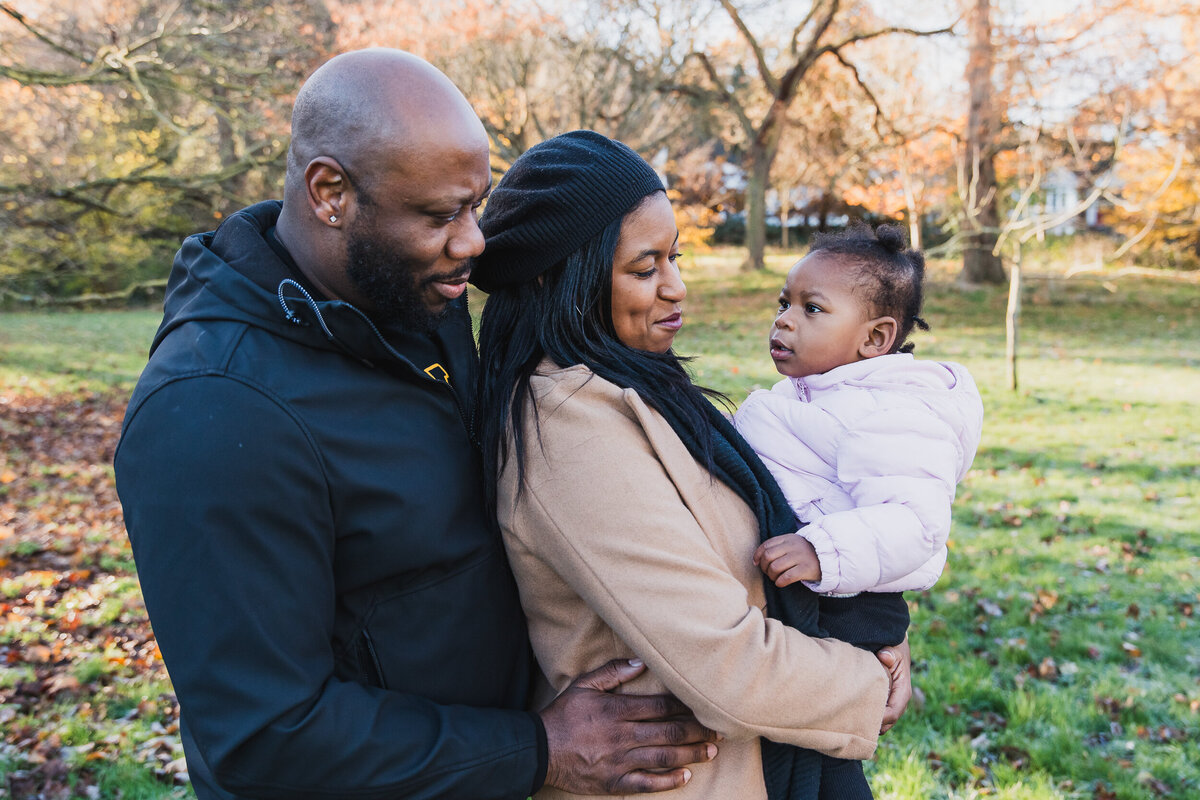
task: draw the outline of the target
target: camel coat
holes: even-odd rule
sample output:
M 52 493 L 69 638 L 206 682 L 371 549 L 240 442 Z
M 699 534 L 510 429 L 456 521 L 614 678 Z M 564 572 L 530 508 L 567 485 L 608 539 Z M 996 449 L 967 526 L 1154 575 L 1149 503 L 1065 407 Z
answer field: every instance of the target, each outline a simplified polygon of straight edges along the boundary
M 670 797 L 765 800 L 758 736 L 846 758 L 867 759 L 873 754 L 888 690 L 888 675 L 872 654 L 838 641 L 810 638 L 766 616 L 761 572 L 751 562 L 759 537 L 753 513 L 735 493 L 696 462 L 663 417 L 646 405 L 634 391 L 622 389 L 579 366 L 562 369 L 545 360 L 532 380 L 541 439 L 527 408 L 525 477 L 519 493 L 515 458 L 503 465 L 498 487 L 498 515 L 537 657 L 549 686 L 538 700 L 547 702 L 576 676 L 613 658 L 641 657 L 649 671 L 623 688 L 632 693 L 671 692 L 692 708 L 698 720 L 726 737 L 714 762 L 692 766 L 693 779 Z M 537 798 L 577 798 L 546 788 Z

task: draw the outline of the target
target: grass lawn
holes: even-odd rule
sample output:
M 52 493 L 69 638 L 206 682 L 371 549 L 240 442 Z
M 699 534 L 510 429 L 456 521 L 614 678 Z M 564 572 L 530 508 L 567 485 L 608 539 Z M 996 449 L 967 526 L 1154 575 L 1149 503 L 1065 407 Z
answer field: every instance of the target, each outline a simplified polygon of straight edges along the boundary
M 1018 391 L 1004 387 L 1004 291 L 954 288 L 948 272 L 933 269 L 925 310 L 934 331 L 916 335 L 918 357 L 958 360 L 971 369 L 981 387 L 987 412 L 983 445 L 956 503 L 949 568 L 934 590 L 912 595 L 914 676 L 918 699 L 866 769 L 879 798 L 1196 798 L 1200 788 L 1200 578 L 1200 284 L 1153 279 L 1030 279 L 1024 295 Z M 146 622 L 111 482 L 110 458 L 123 400 L 142 364 L 159 315 L 155 312 L 0 315 L 0 797 L 71 796 L 146 798 L 181 796 L 176 705 Z M 788 257 L 773 257 L 765 274 L 739 275 L 732 253 L 687 258 L 688 318 L 676 349 L 693 355 L 696 378 L 737 400 L 777 379 L 764 344 Z

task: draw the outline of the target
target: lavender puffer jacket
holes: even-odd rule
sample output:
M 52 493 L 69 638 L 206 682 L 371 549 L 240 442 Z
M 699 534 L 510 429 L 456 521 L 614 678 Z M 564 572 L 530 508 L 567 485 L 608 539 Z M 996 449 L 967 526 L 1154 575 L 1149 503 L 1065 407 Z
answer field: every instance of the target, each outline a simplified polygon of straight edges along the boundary
M 976 384 L 962 365 L 917 360 L 908 354 L 891 354 L 846 365 L 822 374 L 781 381 L 771 389 L 753 392 L 736 414 L 735 425 L 775 476 L 801 522 L 809 523 L 798 532 L 813 544 L 821 564 L 822 580 L 807 585 L 816 592 L 835 594 L 921 590 L 932 587 L 945 567 L 955 485 L 965 477 L 980 441 L 983 410 Z

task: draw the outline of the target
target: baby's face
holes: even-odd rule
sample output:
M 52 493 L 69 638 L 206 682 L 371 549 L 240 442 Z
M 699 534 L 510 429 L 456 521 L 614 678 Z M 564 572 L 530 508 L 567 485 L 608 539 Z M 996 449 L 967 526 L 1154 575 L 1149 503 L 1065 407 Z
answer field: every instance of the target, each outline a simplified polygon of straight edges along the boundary
M 769 335 L 770 354 L 779 373 L 793 378 L 823 373 L 840 366 L 861 360 L 864 356 L 860 351 L 869 339 L 870 311 L 855 293 L 856 270 L 841 256 L 818 251 L 805 257 L 791 269 L 779 297 L 779 309 Z

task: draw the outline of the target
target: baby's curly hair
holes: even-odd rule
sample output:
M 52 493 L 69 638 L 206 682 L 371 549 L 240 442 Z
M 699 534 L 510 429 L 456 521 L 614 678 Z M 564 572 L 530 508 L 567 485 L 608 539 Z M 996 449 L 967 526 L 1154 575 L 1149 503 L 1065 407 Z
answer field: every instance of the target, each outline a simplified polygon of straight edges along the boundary
M 900 323 L 891 352 L 913 353 L 914 344 L 905 342 L 914 326 L 924 331 L 931 329 L 919 315 L 922 307 L 925 264 L 924 256 L 919 250 L 908 248 L 907 238 L 897 225 L 883 224 L 875 228 L 864 222 L 859 222 L 842 231 L 818 233 L 814 238 L 808 254 L 821 253 L 846 256 L 846 263 L 859 271 L 859 284 L 865 292 L 875 316 L 893 316 Z

